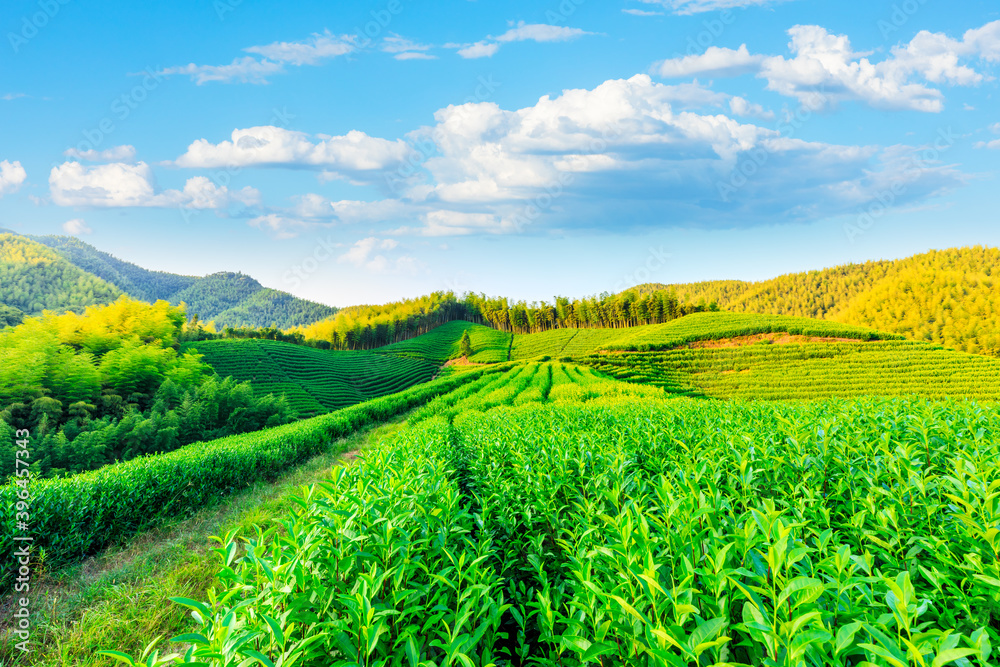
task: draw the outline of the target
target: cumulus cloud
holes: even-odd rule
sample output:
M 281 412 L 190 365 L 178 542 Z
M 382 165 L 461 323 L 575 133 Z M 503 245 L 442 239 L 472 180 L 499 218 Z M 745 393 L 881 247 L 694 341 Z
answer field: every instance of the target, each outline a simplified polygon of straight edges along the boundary
M 762 120 L 769 121 L 774 119 L 775 115 L 772 111 L 764 109 L 764 107 L 755 103 L 751 103 L 742 97 L 734 96 L 728 102 L 731 111 L 735 116 L 756 118 Z
M 156 75 L 187 75 L 199 85 L 211 82 L 236 82 L 262 84 L 268 82 L 268 77 L 285 72 L 285 66 L 318 65 L 327 60 L 356 51 L 355 37 L 351 35 L 334 35 L 328 30 L 321 33 L 315 33 L 308 39 L 298 42 L 277 42 L 266 45 L 248 47 L 242 50 L 260 57 L 249 56 L 237 57 L 231 63 L 223 65 L 205 65 L 191 64 L 166 68 L 158 71 Z
M 353 130 L 342 136 L 321 135 L 314 137 L 304 133 L 273 126 L 261 126 L 233 130 L 230 140 L 214 144 L 206 139 L 195 140 L 173 164 L 178 167 L 197 168 L 266 166 L 282 166 L 325 170 L 329 177 L 343 177 L 354 180 L 370 178 L 377 172 L 397 168 L 410 156 L 412 149 L 402 140 L 393 141 L 369 136 L 364 132 Z
M 250 206 L 260 204 L 260 194 L 256 189 L 247 187 L 235 192 L 217 185 L 205 176 L 195 177 L 187 180 L 182 190 L 172 189 L 157 191 L 151 168 L 144 161 L 135 164 L 117 163 L 86 167 L 78 162 L 67 162 L 53 168 L 50 173 L 49 182 L 53 202 L 58 205 L 97 208 L 143 207 L 207 209 L 223 209 L 235 204 Z
M 136 149 L 130 145 L 122 145 L 100 151 L 92 149 L 82 151 L 76 148 L 67 149 L 64 153 L 64 156 L 92 162 L 129 162 L 134 161 L 136 154 Z
M 446 107 L 435 114 L 436 125 L 413 132 L 411 141 L 433 141 L 435 149 L 424 163 L 426 181 L 407 183 L 398 200 L 383 200 L 388 212 L 380 221 L 397 223 L 394 233 L 445 236 L 521 232 L 532 228 L 633 227 L 672 225 L 738 226 L 812 220 L 853 211 L 860 201 L 876 198 L 887 182 L 906 182 L 907 194 L 895 203 L 918 200 L 963 184 L 962 174 L 945 165 L 926 165 L 913 175 L 896 156 L 905 149 L 835 145 L 798 139 L 778 121 L 773 128 L 740 121 L 721 112 L 705 113 L 687 110 L 686 106 L 702 104 L 766 118 L 770 113 L 742 99 L 716 93 L 697 85 L 671 86 L 654 82 L 645 74 L 625 80 L 609 80 L 593 89 L 567 90 L 557 97 L 544 96 L 531 106 L 511 111 L 487 102 Z M 371 211 L 378 204 L 368 201 L 360 206 Z M 744 176 L 749 164 L 754 177 Z
M 83 219 L 76 218 L 69 220 L 62 225 L 62 229 L 67 233 L 71 235 L 83 235 L 92 233 L 93 230 L 89 227 Z
M 470 59 L 490 57 L 496 53 L 502 44 L 522 41 L 551 42 L 568 41 L 582 36 L 594 34 L 577 28 L 544 24 L 529 24 L 521 21 L 499 36 L 489 36 L 485 39 L 471 44 L 446 44 L 445 47 L 458 49 L 457 53 L 463 58 Z
M 829 109 L 844 101 L 855 100 L 881 109 L 906 109 L 936 113 L 943 109 L 943 93 L 929 84 L 964 86 L 978 85 L 986 77 L 966 62 L 976 58 L 991 62 L 1000 62 L 1000 20 L 979 28 L 967 31 L 959 41 L 942 33 L 920 32 L 908 43 L 894 46 L 888 56 L 877 62 L 872 61 L 869 53 L 856 52 L 847 35 L 835 35 L 817 25 L 796 25 L 789 30 L 791 57 L 751 54 L 744 44 L 737 50 L 711 46 L 704 54 L 667 59 L 654 64 L 654 72 L 664 77 L 681 77 L 697 75 L 732 76 L 754 72 L 767 81 L 767 88 L 786 96 L 797 98 L 804 107 L 815 110 Z
M 26 172 L 19 161 L 12 161 L 4 160 L 0 162 L 0 197 L 17 191 L 26 179 Z

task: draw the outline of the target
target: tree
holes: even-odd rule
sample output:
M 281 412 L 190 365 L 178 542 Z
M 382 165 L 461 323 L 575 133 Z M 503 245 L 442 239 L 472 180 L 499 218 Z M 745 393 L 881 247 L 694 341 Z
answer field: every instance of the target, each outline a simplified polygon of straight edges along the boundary
M 471 357 L 473 353 L 471 339 L 468 330 L 463 332 L 460 342 L 460 349 L 461 355 L 467 359 Z

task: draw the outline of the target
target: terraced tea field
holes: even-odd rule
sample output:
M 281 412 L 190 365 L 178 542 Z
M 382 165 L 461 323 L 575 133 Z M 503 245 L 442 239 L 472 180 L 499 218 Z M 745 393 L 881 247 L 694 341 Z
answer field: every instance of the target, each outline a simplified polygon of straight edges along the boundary
M 285 395 L 290 404 L 300 417 L 318 415 L 374 398 L 397 392 L 416 384 L 430 380 L 437 371 L 437 364 L 421 359 L 357 352 L 326 351 L 303 346 L 265 340 L 245 339 L 237 340 L 203 341 L 186 345 L 185 350 L 196 349 L 221 377 L 231 376 L 240 381 L 249 381 L 257 394 Z
M 467 322 L 451 322 L 417 338 L 376 349 L 376 353 L 410 356 L 440 363 L 457 356 L 459 341 L 463 332 L 469 330 L 474 352 L 472 361 L 484 363 L 506 361 L 509 348 L 510 360 L 531 360 L 546 356 L 551 358 L 574 357 L 602 350 L 664 350 L 699 341 L 761 334 L 782 333 L 803 336 L 865 340 L 894 340 L 902 337 L 861 327 L 798 317 L 705 312 L 691 315 L 660 324 L 617 329 L 587 328 L 582 329 L 566 328 L 528 334 L 510 334 Z
M 379 354 L 410 357 L 430 361 L 439 365 L 460 355 L 459 344 L 464 331 L 469 331 L 474 354 L 469 360 L 478 363 L 493 363 L 507 361 L 511 342 L 511 334 L 465 321 L 452 321 L 438 327 L 428 333 L 409 340 L 375 349 L 373 352 Z
M 884 341 L 880 342 L 842 342 L 769 344 L 697 349 L 678 349 L 660 352 L 587 355 L 576 360 L 614 378 L 662 387 L 672 393 L 701 395 L 726 399 L 816 399 L 838 397 L 918 395 L 930 398 L 963 397 L 986 401 L 1000 400 L 1000 363 L 997 359 L 950 350 L 931 344 L 908 341 Z
M 377 443 L 352 466 L 336 468 L 329 482 L 310 488 L 284 522 L 282 536 L 263 526 L 248 536 L 227 535 L 218 553 L 220 572 L 216 594 L 208 601 L 174 599 L 193 613 L 192 633 L 178 638 L 186 648 L 180 663 L 330 665 L 672 665 L 902 665 L 987 667 L 1000 634 L 1000 508 L 995 500 L 1000 468 L 1000 415 L 973 402 L 882 399 L 745 403 L 668 398 L 661 389 L 604 379 L 588 369 L 554 362 L 517 365 L 444 392 L 411 415 L 406 428 Z

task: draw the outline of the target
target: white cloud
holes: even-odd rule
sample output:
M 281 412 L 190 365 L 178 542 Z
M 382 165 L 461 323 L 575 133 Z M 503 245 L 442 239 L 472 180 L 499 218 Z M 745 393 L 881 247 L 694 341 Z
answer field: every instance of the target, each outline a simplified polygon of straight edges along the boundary
M 198 65 L 193 63 L 182 66 L 169 67 L 158 71 L 156 75 L 188 75 L 199 85 L 211 82 L 236 82 L 262 84 L 267 82 L 268 77 L 285 72 L 285 66 L 317 65 L 329 59 L 348 54 L 356 50 L 355 39 L 352 35 L 337 36 L 325 30 L 323 33 L 315 33 L 309 38 L 300 42 L 276 42 L 268 45 L 247 47 L 244 51 L 259 55 L 260 59 L 250 56 L 237 57 L 228 65 Z
M 53 203 L 62 206 L 74 206 L 98 208 L 144 207 L 211 209 L 223 209 L 233 204 L 252 206 L 260 203 L 260 193 L 253 188 L 246 187 L 238 191 L 232 191 L 223 186 L 218 186 L 202 175 L 187 180 L 182 190 L 171 189 L 157 192 L 151 168 L 144 161 L 135 164 L 117 163 L 86 167 L 77 162 L 67 162 L 53 168 L 50 173 L 49 182 Z
M 76 148 L 67 149 L 64 153 L 65 156 L 82 160 L 94 162 L 129 162 L 134 161 L 136 154 L 136 149 L 130 145 L 123 145 L 114 147 L 101 151 L 91 149 L 82 151 Z
M 595 34 L 576 28 L 543 24 L 529 24 L 522 20 L 499 36 L 489 36 L 485 39 L 471 44 L 446 44 L 446 48 L 457 48 L 460 56 L 467 59 L 490 57 L 498 51 L 501 44 L 522 41 L 551 42 L 568 41 L 582 36 Z
M 404 53 L 399 53 L 393 56 L 395 60 L 433 60 L 437 59 L 437 56 L 421 52 L 402 52 Z
M 622 12 L 628 14 L 632 15 L 645 17 L 656 16 L 660 16 L 664 15 L 664 12 L 653 11 L 636 9 L 632 8 L 622 9 Z
M 280 63 L 265 60 L 261 61 L 249 56 L 240 58 L 236 58 L 229 65 L 197 65 L 193 63 L 183 66 L 169 67 L 159 71 L 155 74 L 167 76 L 176 74 L 187 75 L 199 85 L 211 82 L 223 82 L 230 83 L 234 82 L 262 84 L 267 82 L 267 76 L 285 72 L 284 66 Z
M 270 213 L 252 218 L 247 222 L 250 226 L 270 231 L 277 238 L 282 239 L 296 237 L 300 232 L 313 225 L 308 222 L 295 217 L 278 213 Z
M 638 0 L 645 3 L 659 5 L 671 10 L 675 13 L 681 15 L 757 6 L 765 6 L 784 1 L 782 0 Z
M 723 47 L 710 46 L 703 54 L 697 54 L 661 61 L 653 65 L 653 71 L 663 78 L 675 78 L 699 75 L 714 76 L 735 76 L 758 71 L 764 56 L 750 54 L 745 43 L 735 50 Z
M 557 97 L 543 96 L 535 105 L 508 112 L 494 103 L 472 103 L 440 109 L 435 115 L 436 124 L 411 134 L 412 141 L 433 141 L 436 149 L 423 165 L 430 179 L 407 184 L 399 200 L 389 200 L 396 233 L 446 236 L 521 232 L 531 228 L 671 225 L 738 226 L 818 219 L 848 212 L 892 182 L 906 182 L 906 196 L 898 198 L 899 206 L 962 184 L 962 175 L 945 165 L 928 165 L 915 173 L 897 157 L 907 149 L 883 149 L 873 146 L 841 146 L 784 137 L 778 130 L 741 122 L 721 113 L 685 111 L 684 106 L 707 105 L 765 118 L 769 112 L 741 98 L 716 93 L 697 84 L 663 85 L 641 74 L 627 80 L 609 80 L 591 90 L 567 90 Z M 755 176 L 732 188 L 745 165 L 752 163 Z
M 180 167 L 199 168 L 263 166 L 281 166 L 326 169 L 330 178 L 343 176 L 354 180 L 372 177 L 375 172 L 396 168 L 408 158 L 413 150 L 402 140 L 391 141 L 370 136 L 361 131 L 353 130 L 342 136 L 319 135 L 314 139 L 307 134 L 272 126 L 232 130 L 231 140 L 214 144 L 205 139 L 196 140 L 173 164 Z
M 975 143 L 974 147 L 978 149 L 983 149 L 1000 150 L 1000 139 L 987 142 L 983 141 Z
M 545 24 L 531 24 L 521 21 L 516 26 L 511 28 L 501 35 L 490 39 L 503 43 L 522 41 L 550 42 L 559 41 L 567 41 L 579 37 L 592 34 L 581 29 L 564 26 L 557 26 Z
M 478 233 L 500 233 L 517 231 L 512 223 L 504 220 L 502 215 L 490 213 L 472 213 L 450 210 L 436 210 L 426 213 L 423 217 L 426 226 L 420 232 L 427 236 L 454 236 Z
M 851 100 L 860 101 L 876 108 L 940 112 L 943 108 L 943 94 L 927 83 L 967 86 L 980 84 L 987 77 L 961 61 L 979 57 L 990 62 L 1000 61 L 1000 20 L 967 32 L 960 41 L 941 33 L 920 32 L 907 44 L 894 46 L 887 57 L 874 63 L 867 53 L 855 52 L 847 35 L 835 35 L 817 25 L 796 25 L 789 30 L 791 58 L 751 54 L 743 44 L 737 51 L 712 46 L 703 54 L 671 59 L 655 63 L 654 70 L 662 77 L 677 77 L 697 75 L 735 76 L 752 72 L 767 80 L 768 89 L 799 100 L 806 108 L 817 110 L 834 108 L 841 102 Z
M 383 40 L 381 50 L 384 52 L 392 54 L 395 59 L 400 60 L 424 59 L 426 60 L 435 59 L 438 57 L 427 53 L 425 53 L 434 47 L 430 45 L 418 43 L 397 34 L 392 34 Z
M 83 219 L 76 218 L 69 220 L 62 225 L 62 229 L 67 233 L 71 235 L 83 235 L 92 233 L 93 230 L 89 227 Z
M 11 101 L 17 99 L 26 98 L 30 97 L 24 93 L 7 93 L 0 97 L 3 101 Z
M 19 161 L 10 162 L 7 159 L 0 162 L 0 197 L 17 191 L 26 179 L 26 172 Z
M 462 58 L 473 59 L 492 56 L 500 49 L 500 44 L 495 42 L 485 42 L 481 41 L 460 48 L 457 52 Z
M 751 117 L 763 120 L 772 120 L 776 117 L 772 111 L 764 109 L 761 105 L 748 102 L 744 97 L 735 96 L 729 99 L 729 106 L 733 114 L 742 117 Z
M 378 273 L 402 273 L 415 274 L 426 268 L 423 263 L 410 256 L 400 256 L 393 258 L 388 257 L 380 251 L 392 251 L 399 246 L 398 242 L 391 238 L 381 239 L 374 237 L 368 237 L 358 241 L 346 252 L 338 257 L 338 262 L 351 264 Z
M 300 42 L 276 42 L 268 45 L 247 47 L 245 51 L 251 53 L 255 53 L 275 62 L 288 64 L 296 66 L 309 65 L 316 65 L 325 60 L 348 54 L 355 49 L 353 35 L 336 36 L 326 30 L 324 33 L 315 33 L 307 40 Z
M 989 130 L 995 134 L 1000 134 L 1000 122 L 996 122 L 998 123 L 994 123 L 989 126 Z

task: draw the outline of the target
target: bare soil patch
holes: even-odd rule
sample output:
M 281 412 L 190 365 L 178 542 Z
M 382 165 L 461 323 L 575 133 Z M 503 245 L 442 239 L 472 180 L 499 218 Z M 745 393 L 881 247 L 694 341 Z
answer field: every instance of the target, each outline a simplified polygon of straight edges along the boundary
M 766 342 L 770 344 L 781 345 L 800 343 L 835 342 L 862 342 L 857 339 L 796 335 L 791 335 L 787 333 L 768 333 L 720 339 L 697 341 L 680 346 L 681 349 L 727 348 L 744 346 Z

